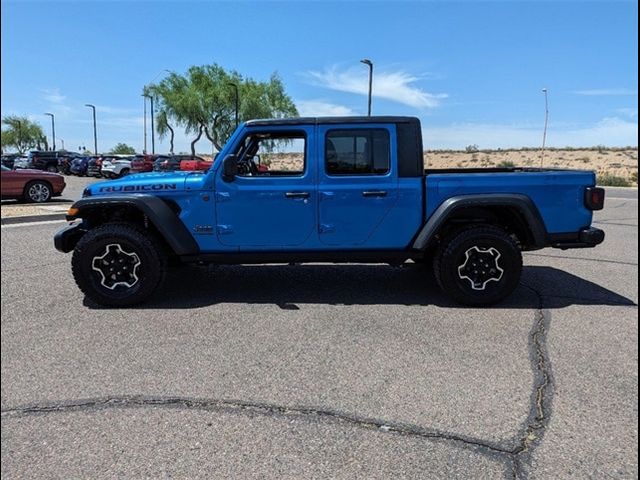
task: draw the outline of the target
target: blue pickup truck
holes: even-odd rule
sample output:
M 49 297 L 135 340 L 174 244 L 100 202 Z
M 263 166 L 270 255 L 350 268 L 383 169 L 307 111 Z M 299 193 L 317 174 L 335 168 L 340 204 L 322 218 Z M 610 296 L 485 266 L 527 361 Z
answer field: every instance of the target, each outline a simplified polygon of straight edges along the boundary
M 456 302 L 471 305 L 489 305 L 501 301 L 516 289 L 522 270 L 522 252 L 550 247 L 563 249 L 593 247 L 604 241 L 604 231 L 591 227 L 593 211 L 604 208 L 604 190 L 595 186 L 594 172 L 529 168 L 502 168 L 425 170 L 420 122 L 412 117 L 375 116 L 371 117 L 309 118 L 248 121 L 238 128 L 207 172 L 146 173 L 90 185 L 68 211 L 69 225 L 55 235 L 55 247 L 62 252 L 72 252 L 72 271 L 77 284 L 89 299 L 106 306 L 126 306 L 144 301 L 159 287 L 171 263 L 228 264 L 338 262 L 401 264 L 407 261 L 431 265 L 440 288 Z

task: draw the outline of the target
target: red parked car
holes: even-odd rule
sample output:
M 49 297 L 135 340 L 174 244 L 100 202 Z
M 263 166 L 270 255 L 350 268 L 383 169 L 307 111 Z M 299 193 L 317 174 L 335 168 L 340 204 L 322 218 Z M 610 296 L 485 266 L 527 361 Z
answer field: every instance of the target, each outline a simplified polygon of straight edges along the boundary
M 206 171 L 213 165 L 213 161 L 207 161 L 200 157 L 189 157 L 180 161 L 179 166 L 180 171 Z
M 144 154 L 134 156 L 131 162 L 131 173 L 153 172 L 154 163 L 158 155 Z
M 11 170 L 3 165 L 1 167 L 1 195 L 2 199 L 23 199 L 28 202 L 41 203 L 49 201 L 52 197 L 61 195 L 66 185 L 63 176 L 59 174 L 27 169 L 19 170 Z

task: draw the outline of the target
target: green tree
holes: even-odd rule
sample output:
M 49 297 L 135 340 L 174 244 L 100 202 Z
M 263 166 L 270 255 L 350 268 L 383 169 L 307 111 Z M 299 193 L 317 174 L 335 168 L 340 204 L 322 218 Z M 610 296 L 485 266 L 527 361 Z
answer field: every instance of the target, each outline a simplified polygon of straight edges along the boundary
M 109 153 L 114 154 L 134 155 L 136 152 L 134 148 L 126 144 L 122 143 L 118 143 L 117 145 L 113 147 Z
M 187 134 L 196 135 L 191 144 L 191 151 L 195 156 L 195 145 L 204 134 L 218 152 L 229 138 L 235 129 L 235 88 L 229 84 L 237 84 L 239 101 L 238 116 L 241 121 L 257 118 L 281 118 L 299 115 L 291 98 L 286 94 L 283 83 L 277 74 L 273 74 L 267 83 L 244 77 L 235 71 L 227 72 L 222 66 L 214 65 L 192 66 L 184 76 L 173 72 L 159 83 L 148 86 L 144 93 L 152 94 L 160 112 L 165 112 L 167 120 L 171 120 L 184 128 Z
M 42 127 L 38 124 L 29 120 L 27 117 L 11 116 L 6 116 L 2 118 L 2 125 L 9 127 L 1 130 L 1 145 L 3 151 L 8 148 L 12 148 L 16 150 L 21 154 L 30 149 L 35 148 L 39 150 L 43 149 L 48 149 L 48 143 Z

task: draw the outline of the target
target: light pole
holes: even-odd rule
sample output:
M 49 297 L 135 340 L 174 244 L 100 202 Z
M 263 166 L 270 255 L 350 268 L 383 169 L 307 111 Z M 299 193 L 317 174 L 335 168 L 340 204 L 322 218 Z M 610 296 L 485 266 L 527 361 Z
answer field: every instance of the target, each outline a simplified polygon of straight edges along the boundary
M 61 143 L 62 145 L 61 149 L 64 150 L 65 150 L 64 141 L 64 139 L 60 138 Z
M 16 122 L 18 125 L 18 136 L 17 145 L 19 153 L 22 153 L 21 148 L 22 127 L 22 122 L 18 120 L 16 120 Z
M 228 82 L 228 85 L 234 87 L 235 91 L 235 123 L 236 129 L 237 129 L 239 122 L 239 97 L 238 86 L 237 84 L 232 82 Z
M 44 114 L 51 117 L 52 127 L 52 150 L 55 151 L 56 149 L 55 129 L 55 119 L 54 114 L 50 113 L 46 113 Z
M 155 152 L 155 143 L 154 132 L 155 134 L 154 125 L 154 102 L 153 97 L 147 94 L 147 85 L 144 85 L 143 92 L 142 96 L 145 97 L 143 110 L 144 110 L 143 128 L 144 130 L 144 142 L 143 153 L 147 153 L 147 121 L 146 98 L 150 98 L 151 108 L 151 117 L 152 139 L 152 154 L 156 153 Z M 169 69 L 164 69 L 156 75 L 150 83 L 151 84 L 161 75 L 165 73 L 172 73 Z
M 90 104 L 85 104 L 86 107 L 92 108 L 93 112 L 93 120 L 94 140 L 94 155 L 98 155 L 97 138 L 96 115 L 96 108 L 94 105 Z
M 155 154 L 155 150 L 154 127 L 154 103 L 153 96 L 145 94 L 144 93 L 142 97 L 149 98 L 150 102 L 151 124 L 151 136 L 152 150 L 152 154 Z M 146 102 L 145 104 L 145 151 L 146 149 Z
M 544 125 L 543 136 L 541 156 L 541 168 L 543 167 L 545 148 L 548 119 L 548 100 L 547 96 L 548 90 L 547 88 L 543 88 L 542 91 L 544 93 L 545 103 L 545 120 Z
M 369 66 L 369 78 L 368 99 L 368 116 L 371 116 L 371 108 L 372 88 L 372 84 L 373 66 L 372 62 L 368 59 L 364 59 L 360 61 L 360 62 Z

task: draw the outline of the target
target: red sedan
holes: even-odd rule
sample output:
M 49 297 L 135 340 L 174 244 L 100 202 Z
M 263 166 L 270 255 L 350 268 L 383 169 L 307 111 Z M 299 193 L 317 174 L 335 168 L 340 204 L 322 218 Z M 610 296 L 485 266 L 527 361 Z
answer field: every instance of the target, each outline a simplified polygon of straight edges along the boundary
M 3 165 L 1 168 L 1 195 L 2 199 L 23 199 L 29 202 L 40 203 L 49 201 L 52 197 L 61 195 L 66 185 L 62 175 L 36 170 L 24 169 L 26 170 L 11 170 Z

